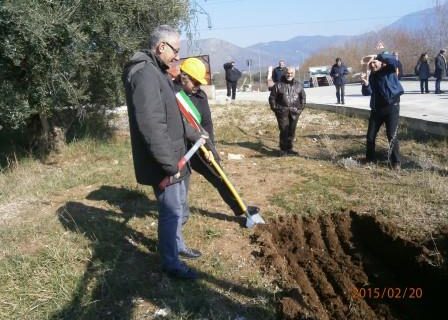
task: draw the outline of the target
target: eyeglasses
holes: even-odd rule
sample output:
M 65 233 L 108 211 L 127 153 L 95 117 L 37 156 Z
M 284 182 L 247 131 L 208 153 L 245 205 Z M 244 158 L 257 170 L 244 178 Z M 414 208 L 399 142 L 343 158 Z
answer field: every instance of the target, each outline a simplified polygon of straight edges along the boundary
M 179 55 L 180 49 L 175 49 L 172 45 L 167 42 L 162 42 L 165 43 L 167 45 L 172 49 L 173 53 L 177 55 L 178 53 Z

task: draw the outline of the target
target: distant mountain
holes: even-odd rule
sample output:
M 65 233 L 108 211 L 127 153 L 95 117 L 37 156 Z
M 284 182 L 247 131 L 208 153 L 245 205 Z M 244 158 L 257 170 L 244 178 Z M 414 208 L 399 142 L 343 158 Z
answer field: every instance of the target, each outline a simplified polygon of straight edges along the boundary
M 406 15 L 394 22 L 388 26 L 382 29 L 382 31 L 386 31 L 390 30 L 412 32 L 418 32 L 431 27 L 431 25 L 435 24 L 437 13 L 435 8 L 431 8 L 413 13 Z
M 255 44 L 245 48 L 238 46 L 226 41 L 217 39 L 204 39 L 196 41 L 195 46 L 196 47 L 195 54 L 209 54 L 213 73 L 217 71 L 222 72 L 222 65 L 229 60 L 235 60 L 240 70 L 247 70 L 246 61 L 252 58 L 254 70 L 258 70 L 259 61 L 262 68 L 271 65 L 276 65 L 280 59 L 284 59 L 290 65 L 299 65 L 311 55 L 325 48 L 337 45 L 341 45 L 346 41 L 359 39 L 371 33 L 354 36 L 345 36 L 341 35 L 329 36 L 298 36 L 285 41 L 274 41 Z M 427 29 L 435 21 L 438 14 L 436 8 L 430 8 L 404 16 L 388 26 L 378 31 L 377 34 L 393 31 L 418 32 Z M 187 51 L 187 44 L 184 40 L 182 44 L 181 56 L 186 56 L 193 54 Z
M 246 64 L 248 59 L 252 59 L 253 68 L 258 69 L 259 59 L 263 66 L 267 66 L 273 63 L 273 58 L 271 54 L 266 52 L 262 52 L 249 48 L 243 48 L 226 41 L 213 38 L 209 39 L 205 39 L 197 40 L 195 44 L 199 49 L 194 50 L 194 52 L 188 52 L 187 42 L 182 40 L 180 56 L 199 55 L 208 54 L 210 57 L 212 72 L 223 71 L 223 64 L 231 60 L 235 60 L 237 67 L 241 70 L 245 70 L 248 68 Z
M 247 70 L 246 60 L 252 59 L 254 69 L 258 71 L 259 62 L 263 68 L 270 65 L 276 65 L 280 59 L 286 60 L 289 65 L 299 65 L 308 57 L 312 54 L 324 48 L 337 43 L 341 44 L 350 38 L 350 36 L 299 36 L 286 41 L 276 41 L 256 44 L 249 47 L 243 48 L 226 41 L 212 38 L 199 40 L 194 44 L 200 49 L 194 52 L 194 54 L 209 54 L 213 72 L 218 71 L 222 71 L 222 65 L 229 60 L 236 60 L 238 69 Z M 187 44 L 184 40 L 181 45 L 181 56 L 194 55 L 187 50 Z
M 295 65 L 303 63 L 304 60 L 312 54 L 317 52 L 322 49 L 337 44 L 342 44 L 352 37 L 348 36 L 342 36 L 336 35 L 334 36 L 298 36 L 286 41 L 275 41 L 256 44 L 247 48 L 268 53 L 273 57 L 275 65 L 281 59 L 286 60 L 288 64 Z

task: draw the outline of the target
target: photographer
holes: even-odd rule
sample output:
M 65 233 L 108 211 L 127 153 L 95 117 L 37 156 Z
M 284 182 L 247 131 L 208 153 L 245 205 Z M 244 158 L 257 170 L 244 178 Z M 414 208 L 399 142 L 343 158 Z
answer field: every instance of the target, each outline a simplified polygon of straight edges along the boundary
M 390 145 L 388 155 L 388 160 L 393 169 L 400 170 L 399 141 L 398 143 L 397 132 L 399 119 L 400 101 L 400 96 L 404 91 L 400 83 L 396 71 L 397 67 L 397 60 L 393 55 L 386 53 L 382 53 L 369 63 L 370 75 L 367 81 L 366 74 L 362 74 L 361 78 L 362 82 L 362 94 L 366 96 L 371 96 L 370 103 L 371 110 L 367 135 L 367 142 L 366 159 L 371 162 L 375 162 L 375 142 L 377 134 L 382 124 L 385 123 L 387 137 Z

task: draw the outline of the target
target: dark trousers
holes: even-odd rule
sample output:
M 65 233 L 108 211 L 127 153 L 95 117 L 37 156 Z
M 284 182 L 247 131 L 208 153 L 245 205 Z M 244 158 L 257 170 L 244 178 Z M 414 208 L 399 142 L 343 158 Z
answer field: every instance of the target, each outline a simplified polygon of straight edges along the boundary
M 236 90 L 237 84 L 236 80 L 235 82 L 231 81 L 226 81 L 227 89 L 227 97 L 231 97 L 232 100 L 235 100 L 236 94 Z
M 368 128 L 367 135 L 367 144 L 366 157 L 368 161 L 376 161 L 375 152 L 375 142 L 377 134 L 382 124 L 385 123 L 387 137 L 390 145 L 389 149 L 388 158 L 392 164 L 400 163 L 399 148 L 399 144 L 397 136 L 398 132 L 399 114 L 399 105 L 392 105 L 385 108 L 387 111 L 382 110 L 378 111 L 371 111 L 370 115 Z
M 216 171 L 196 154 L 190 161 L 190 164 L 194 171 L 195 171 L 201 175 L 217 190 L 221 197 L 234 213 L 236 215 L 242 214 L 241 210 L 236 199 L 232 194 L 229 189 L 226 185 L 223 180 Z M 183 224 L 188 220 L 188 216 L 184 218 Z M 186 179 L 187 188 L 188 190 L 189 179 Z
M 344 103 L 345 89 L 345 85 L 343 84 L 341 85 L 335 85 L 336 89 L 336 94 L 338 104 L 339 103 Z
M 435 85 L 435 93 L 439 93 L 441 92 L 440 85 L 440 84 L 442 80 L 442 78 L 436 78 Z
M 293 113 L 287 109 L 276 112 L 277 121 L 280 132 L 279 137 L 279 145 L 281 150 L 284 151 L 293 150 L 293 142 L 295 137 L 295 133 L 300 113 Z
M 425 93 L 423 92 L 429 93 L 428 80 L 429 79 L 420 79 L 420 85 L 421 93 Z M 440 90 L 440 86 L 439 84 L 439 88 Z

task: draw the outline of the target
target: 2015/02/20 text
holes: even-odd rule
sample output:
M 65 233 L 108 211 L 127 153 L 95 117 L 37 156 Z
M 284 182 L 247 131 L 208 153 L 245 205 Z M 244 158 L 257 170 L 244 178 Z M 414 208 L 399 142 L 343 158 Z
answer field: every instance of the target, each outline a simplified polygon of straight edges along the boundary
M 355 299 L 422 299 L 423 295 L 423 289 L 418 287 L 417 288 L 409 287 L 402 288 L 398 287 L 362 287 L 358 288 L 354 288 L 351 296 Z

